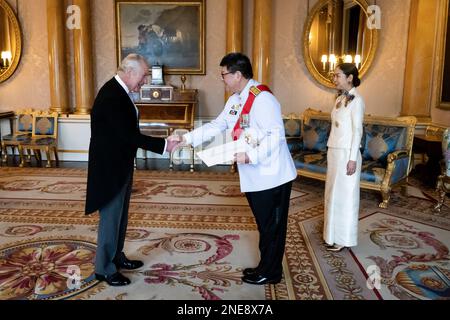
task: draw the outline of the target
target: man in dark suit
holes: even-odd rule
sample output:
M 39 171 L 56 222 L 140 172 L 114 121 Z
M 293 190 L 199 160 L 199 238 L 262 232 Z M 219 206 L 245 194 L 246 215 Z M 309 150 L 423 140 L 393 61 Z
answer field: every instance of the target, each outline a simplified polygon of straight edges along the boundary
M 85 213 L 90 214 L 99 210 L 100 218 L 98 230 L 97 248 L 95 266 L 96 278 L 113 286 L 121 286 L 129 284 L 130 280 L 120 273 L 117 269 L 136 269 L 144 266 L 142 261 L 128 259 L 123 252 L 128 219 L 128 210 L 131 192 L 136 152 L 140 148 L 162 154 L 166 151 L 170 152 L 177 146 L 177 141 L 173 137 L 166 139 L 146 136 L 140 133 L 137 109 L 129 95 L 130 92 L 138 92 L 142 85 L 146 83 L 149 67 L 142 55 L 130 54 L 122 62 L 115 77 L 104 84 L 96 97 L 91 113 L 91 136 L 89 150 L 89 157 L 86 204 Z

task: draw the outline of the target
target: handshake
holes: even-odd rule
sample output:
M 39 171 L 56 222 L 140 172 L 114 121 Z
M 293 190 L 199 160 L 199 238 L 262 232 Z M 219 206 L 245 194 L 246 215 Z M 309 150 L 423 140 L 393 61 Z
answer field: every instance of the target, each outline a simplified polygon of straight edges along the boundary
M 186 145 L 186 141 L 183 136 L 175 134 L 174 134 L 166 138 L 167 144 L 166 151 L 170 153 L 174 151 L 176 149 L 180 147 L 182 147 Z

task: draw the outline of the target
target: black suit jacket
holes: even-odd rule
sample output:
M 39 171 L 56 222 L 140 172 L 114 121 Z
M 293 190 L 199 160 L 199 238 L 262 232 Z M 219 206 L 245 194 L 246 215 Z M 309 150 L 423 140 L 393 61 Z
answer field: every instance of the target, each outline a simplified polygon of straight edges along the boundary
M 85 213 L 90 214 L 101 208 L 114 198 L 125 184 L 126 180 L 134 172 L 134 160 L 138 148 L 149 150 L 160 154 L 164 153 L 165 139 L 146 136 L 141 134 L 138 125 L 138 121 L 134 105 L 126 92 L 116 79 L 111 78 L 100 90 L 95 100 L 91 113 L 91 134 L 89 150 L 87 189 Z

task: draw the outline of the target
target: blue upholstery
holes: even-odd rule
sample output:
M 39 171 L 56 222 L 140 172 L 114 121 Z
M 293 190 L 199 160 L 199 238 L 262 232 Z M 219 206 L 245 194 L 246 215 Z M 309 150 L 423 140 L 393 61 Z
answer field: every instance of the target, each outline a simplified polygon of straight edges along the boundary
M 35 136 L 44 135 L 54 135 L 55 125 L 55 119 L 52 117 L 44 117 L 36 116 L 36 121 Z
M 395 167 L 391 177 L 391 183 L 394 184 L 398 182 L 407 176 L 409 160 L 408 158 L 400 158 L 402 159 L 395 160 Z
M 27 141 L 32 138 L 30 134 L 25 134 L 25 133 L 23 134 L 9 134 L 2 137 L 2 140 L 10 142 L 18 142 Z
M 386 170 L 385 166 L 380 162 L 379 161 L 369 160 L 363 160 L 360 180 L 363 181 L 371 182 L 376 183 L 381 183 L 384 177 Z
M 31 140 L 33 128 L 33 109 L 26 109 L 24 110 L 20 110 L 16 112 L 17 117 L 15 126 L 14 131 L 10 134 L 5 135 L 1 137 L 1 141 L 2 157 L 1 161 L 6 163 L 7 159 L 7 147 L 10 147 L 14 154 L 14 148 L 19 148 L 18 146 L 23 143 L 26 143 Z
M 31 134 L 32 130 L 33 121 L 33 117 L 32 114 L 25 113 L 23 114 L 19 114 L 18 117 L 17 127 L 18 125 L 17 131 L 22 132 L 27 132 Z
M 302 119 L 291 117 L 284 117 L 283 120 L 286 140 L 290 152 L 293 153 L 303 150 L 302 129 Z
M 283 119 L 286 139 L 287 138 L 299 138 L 301 135 L 301 130 L 302 120 L 300 119 Z
M 38 111 L 33 112 L 33 129 L 31 138 L 29 141 L 21 142 L 19 150 L 34 150 L 34 153 L 38 161 L 42 161 L 40 156 L 41 150 L 45 149 L 47 157 L 47 162 L 46 167 L 51 167 L 51 153 L 53 152 L 55 156 L 56 164 L 58 164 L 57 138 L 58 112 Z M 23 157 L 19 166 L 23 167 L 24 165 Z
M 330 121 L 323 120 L 317 119 L 310 119 L 309 122 L 304 124 L 303 131 L 303 141 L 305 150 L 309 150 L 321 152 L 325 152 L 327 149 L 327 142 L 329 134 L 331 129 L 331 125 Z
M 41 138 L 35 139 L 34 143 L 38 145 L 48 145 L 56 143 L 56 139 L 51 137 L 44 137 L 46 138 Z
M 376 183 L 380 183 L 383 181 L 386 171 L 386 166 L 382 162 L 373 160 L 364 160 L 362 165 L 361 178 L 360 180 L 370 182 Z M 407 175 L 408 169 L 409 158 L 402 158 L 395 161 L 395 168 L 391 177 L 391 183 L 393 184 L 398 182 Z
M 303 150 L 303 142 L 301 138 L 289 138 L 287 137 L 286 139 L 289 150 L 291 153 L 295 153 L 300 151 Z
M 312 172 L 325 174 L 327 165 L 327 152 L 319 152 L 307 151 L 303 150 L 303 151 L 293 154 L 293 158 L 296 168 L 301 169 L 306 169 Z
M 410 162 L 412 150 L 412 141 L 414 133 L 414 129 L 417 119 L 413 117 L 386 118 L 367 116 L 364 120 L 363 127 L 364 131 L 361 143 L 361 152 L 363 159 L 361 174 L 361 188 L 381 191 L 382 201 L 379 206 L 387 209 L 391 189 L 393 185 L 403 182 L 410 172 Z M 330 114 L 308 108 L 301 117 L 305 121 L 301 124 L 289 120 L 299 118 L 295 115 L 290 115 L 289 119 L 284 121 L 287 143 L 299 175 L 316 179 L 326 180 L 327 166 L 327 142 L 331 128 Z
M 378 160 L 385 164 L 386 163 L 388 154 L 394 151 L 403 149 L 405 145 L 406 131 L 406 127 L 396 127 L 377 125 L 368 125 L 365 127 L 364 138 L 362 144 L 363 150 L 362 156 L 364 160 Z

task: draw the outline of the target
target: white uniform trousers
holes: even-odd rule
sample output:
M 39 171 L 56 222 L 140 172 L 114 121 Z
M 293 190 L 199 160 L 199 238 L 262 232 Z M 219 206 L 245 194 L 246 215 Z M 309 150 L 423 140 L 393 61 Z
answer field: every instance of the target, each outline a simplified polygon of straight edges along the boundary
M 328 148 L 327 157 L 327 171 L 325 189 L 325 201 L 324 205 L 325 209 L 323 238 L 325 242 L 330 245 L 335 244 L 347 247 L 356 246 L 357 242 L 358 223 L 360 196 L 360 179 L 362 158 L 360 152 L 358 152 L 356 172 L 352 175 L 348 177 L 346 168 L 350 155 L 350 149 L 332 148 Z

